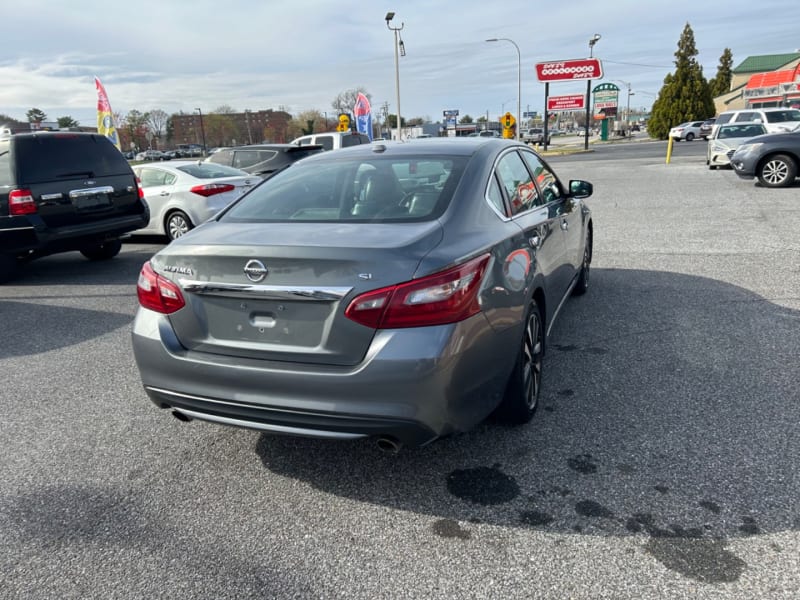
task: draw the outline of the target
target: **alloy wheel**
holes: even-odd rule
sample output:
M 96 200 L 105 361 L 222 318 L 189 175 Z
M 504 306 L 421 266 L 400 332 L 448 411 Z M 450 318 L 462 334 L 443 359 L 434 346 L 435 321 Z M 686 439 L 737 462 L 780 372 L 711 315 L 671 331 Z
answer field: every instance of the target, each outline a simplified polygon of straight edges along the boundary
M 168 221 L 168 236 L 173 240 L 181 236 L 189 231 L 189 225 L 185 217 L 181 214 L 173 214 Z
M 788 177 L 789 167 L 783 160 L 774 160 L 774 159 L 767 162 L 762 169 L 762 177 L 770 184 L 776 185 L 781 183 Z
M 543 344 L 541 323 L 537 312 L 533 311 L 528 318 L 523 349 L 523 358 L 524 362 L 523 369 L 525 401 L 528 408 L 532 411 L 537 405 L 541 383 Z

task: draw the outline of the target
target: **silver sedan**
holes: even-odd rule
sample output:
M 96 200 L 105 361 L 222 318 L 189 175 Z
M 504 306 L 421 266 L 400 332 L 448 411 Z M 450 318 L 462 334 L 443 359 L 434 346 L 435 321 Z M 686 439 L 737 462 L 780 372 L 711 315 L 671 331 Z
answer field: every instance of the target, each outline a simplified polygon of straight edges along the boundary
M 373 436 L 382 449 L 394 451 L 402 444 L 423 445 L 450 433 L 467 430 L 491 414 L 516 425 L 530 421 L 538 405 L 548 333 L 570 294 L 584 294 L 589 286 L 593 233 L 592 215 L 583 200 L 592 194 L 592 184 L 578 179 L 564 184 L 541 157 L 523 143 L 489 138 L 431 139 L 425 143 L 376 143 L 313 156 L 294 163 L 246 195 L 204 225 L 171 243 L 144 265 L 138 281 L 139 308 L 133 327 L 133 349 L 146 393 L 154 403 L 184 421 L 197 419 L 277 433 L 338 439 Z
M 150 221 L 146 227 L 132 233 L 136 234 L 166 235 L 171 241 L 207 220 L 260 182 L 261 178 L 235 168 L 195 161 L 171 161 L 167 163 L 158 163 L 134 166 L 133 169 L 143 189 L 145 199 L 150 209 Z

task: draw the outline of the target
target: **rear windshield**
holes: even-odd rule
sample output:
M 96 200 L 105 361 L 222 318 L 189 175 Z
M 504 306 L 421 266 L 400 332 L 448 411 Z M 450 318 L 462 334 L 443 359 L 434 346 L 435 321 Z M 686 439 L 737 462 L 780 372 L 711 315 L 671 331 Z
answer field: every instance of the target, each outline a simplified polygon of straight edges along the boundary
M 65 133 L 56 133 L 16 138 L 14 149 L 14 159 L 20 178 L 20 183 L 55 181 L 85 177 L 94 178 L 117 175 L 132 174 L 131 167 L 118 149 L 105 136 L 95 135 L 80 135 Z
M 243 176 L 249 176 L 249 174 L 238 169 L 223 165 L 212 163 L 194 163 L 177 167 L 177 169 L 194 177 L 201 179 L 209 179 L 225 177 Z
M 787 110 L 773 111 L 766 111 L 765 114 L 767 122 L 773 123 L 784 122 L 800 122 L 800 110 L 794 109 L 785 109 Z
M 369 143 L 369 138 L 361 134 L 350 134 L 342 137 L 342 147 L 348 147 L 362 144 Z
M 220 221 L 251 222 L 280 222 L 303 221 L 328 222 L 383 222 L 432 220 L 441 215 L 448 206 L 466 164 L 466 157 L 437 156 L 393 157 L 316 161 L 296 163 L 265 182 L 235 204 L 221 216 Z

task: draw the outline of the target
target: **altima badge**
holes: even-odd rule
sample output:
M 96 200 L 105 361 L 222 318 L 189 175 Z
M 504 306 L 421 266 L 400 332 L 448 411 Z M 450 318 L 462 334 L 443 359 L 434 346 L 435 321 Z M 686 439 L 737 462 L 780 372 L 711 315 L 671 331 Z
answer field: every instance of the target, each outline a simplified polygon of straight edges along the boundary
M 261 261 L 253 259 L 247 262 L 244 268 L 244 272 L 247 278 L 252 282 L 257 283 L 265 279 L 269 271 Z

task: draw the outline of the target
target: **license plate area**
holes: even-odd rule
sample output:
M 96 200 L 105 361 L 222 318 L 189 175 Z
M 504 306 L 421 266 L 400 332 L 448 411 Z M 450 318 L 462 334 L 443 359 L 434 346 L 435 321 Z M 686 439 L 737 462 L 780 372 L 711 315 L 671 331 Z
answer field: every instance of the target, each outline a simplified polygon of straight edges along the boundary
M 89 196 L 83 196 L 72 199 L 72 204 L 78 210 L 95 210 L 110 207 L 112 203 L 107 194 L 94 194 Z
M 92 211 L 105 209 L 112 206 L 111 194 L 113 193 L 113 188 L 109 186 L 79 190 L 74 190 L 69 192 L 70 201 L 77 211 Z

